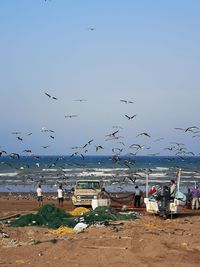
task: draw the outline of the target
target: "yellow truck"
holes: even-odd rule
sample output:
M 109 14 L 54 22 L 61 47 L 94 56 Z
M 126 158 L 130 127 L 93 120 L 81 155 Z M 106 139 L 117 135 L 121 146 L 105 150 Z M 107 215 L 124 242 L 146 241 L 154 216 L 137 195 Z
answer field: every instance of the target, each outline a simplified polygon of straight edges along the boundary
M 92 203 L 92 199 L 98 198 L 99 193 L 102 191 L 102 185 L 100 181 L 98 180 L 78 180 L 76 183 L 73 194 L 72 199 L 73 204 L 76 206 L 90 206 Z

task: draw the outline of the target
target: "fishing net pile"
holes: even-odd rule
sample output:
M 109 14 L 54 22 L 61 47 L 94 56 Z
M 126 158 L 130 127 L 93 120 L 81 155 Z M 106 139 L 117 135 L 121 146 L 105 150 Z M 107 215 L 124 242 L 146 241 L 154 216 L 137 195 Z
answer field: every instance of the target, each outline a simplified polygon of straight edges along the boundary
M 136 212 L 123 213 L 119 213 L 115 211 L 112 207 L 98 207 L 94 210 L 89 211 L 81 215 L 73 216 L 69 213 L 68 213 L 61 209 L 57 208 L 53 205 L 46 205 L 41 207 L 36 214 L 29 214 L 20 216 L 19 218 L 11 222 L 10 226 L 16 227 L 31 226 L 37 226 L 46 227 L 54 229 L 60 228 L 58 227 L 62 226 L 66 226 L 71 228 L 75 227 L 77 223 L 81 222 L 87 224 L 88 226 L 98 224 L 104 224 L 110 221 L 129 220 L 136 220 Z
M 16 220 L 11 222 L 11 226 L 15 227 L 32 226 L 42 226 L 55 229 L 60 227 L 60 226 L 64 224 L 64 222 L 66 219 L 71 217 L 71 215 L 63 210 L 58 208 L 57 208 L 53 205 L 48 204 L 40 208 L 36 214 L 32 214 L 22 215 Z

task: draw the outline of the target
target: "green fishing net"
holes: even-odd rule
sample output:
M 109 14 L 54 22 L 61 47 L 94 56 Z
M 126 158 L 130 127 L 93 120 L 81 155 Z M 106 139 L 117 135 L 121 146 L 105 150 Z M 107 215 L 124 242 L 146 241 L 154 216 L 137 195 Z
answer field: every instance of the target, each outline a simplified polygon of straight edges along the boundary
M 41 226 L 50 228 L 55 229 L 59 228 L 61 226 L 67 226 L 73 228 L 77 223 L 82 222 L 88 224 L 88 225 L 103 224 L 109 221 L 136 220 L 136 213 L 134 212 L 123 213 L 117 212 L 111 207 L 98 207 L 94 210 L 88 212 L 81 216 L 74 217 L 69 214 L 63 210 L 56 207 L 52 205 L 46 205 L 40 208 L 36 214 L 30 214 L 21 216 L 17 219 L 11 222 L 10 226 L 16 227 L 23 226 Z

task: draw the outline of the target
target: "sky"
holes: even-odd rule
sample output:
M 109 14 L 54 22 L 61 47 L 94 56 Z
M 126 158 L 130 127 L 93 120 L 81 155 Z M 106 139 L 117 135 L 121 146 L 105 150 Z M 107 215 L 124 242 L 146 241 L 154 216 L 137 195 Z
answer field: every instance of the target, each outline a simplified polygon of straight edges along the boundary
M 123 148 L 123 154 L 131 152 L 130 148 L 131 144 L 139 144 L 143 146 L 138 155 L 149 155 L 154 153 L 171 154 L 165 148 L 172 146 L 171 142 L 180 142 L 184 143 L 188 151 L 192 151 L 195 155 L 199 154 L 199 137 L 194 137 L 194 132 L 173 129 L 177 127 L 185 129 L 191 126 L 200 127 L 199 119 L 200 79 L 199 71 L 200 67 L 200 1 L 172 0 L 165 1 L 153 0 L 50 0 L 0 0 L 0 90 L 1 94 L 0 103 L 0 119 L 1 123 L 0 140 L 1 150 L 23 154 L 25 149 L 31 149 L 33 154 L 65 155 L 76 152 L 72 147 L 82 147 L 90 140 L 95 139 L 87 148 L 88 152 L 82 149 L 77 153 L 104 155 L 112 154 L 112 148 Z M 113 136 L 118 138 L 113 140 L 108 135 L 116 131 L 120 131 Z M 48 97 L 45 92 L 57 98 L 57 100 Z M 124 115 L 132 116 L 136 114 L 134 118 L 130 120 Z M 104 149 L 96 151 L 96 147 L 101 145 Z M 119 100 L 127 100 L 133 102 L 127 104 Z M 77 117 L 64 118 L 69 115 L 77 115 Z M 138 135 L 144 132 L 152 136 Z M 54 132 L 45 132 L 41 130 L 54 130 Z M 14 132 L 21 132 L 17 136 Z M 49 146 L 46 150 L 42 146 Z M 17 137 L 23 138 L 21 142 Z M 81 99 L 86 101 L 74 101 Z

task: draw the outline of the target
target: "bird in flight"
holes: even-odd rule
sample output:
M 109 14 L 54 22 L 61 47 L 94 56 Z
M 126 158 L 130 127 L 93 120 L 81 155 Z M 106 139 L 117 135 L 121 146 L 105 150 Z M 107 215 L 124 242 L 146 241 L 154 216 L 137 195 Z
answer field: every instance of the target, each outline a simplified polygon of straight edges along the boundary
M 3 150 L 1 152 L 0 150 L 0 155 L 1 157 L 3 153 L 6 154 L 7 154 L 7 152 Z
M 130 101 L 122 99 L 119 101 L 126 104 L 130 103 L 128 104 L 133 104 L 135 102 L 131 101 Z
M 196 130 L 200 129 L 196 126 L 191 126 L 193 127 L 189 127 L 185 129 L 185 132 L 189 131 L 193 131 L 193 129 L 198 129 Z
M 162 140 L 164 140 L 164 138 L 159 138 L 155 140 L 154 141 L 154 142 L 158 142 Z
M 116 134 L 120 131 L 118 130 L 110 134 L 106 135 L 107 136 L 111 137 L 115 137 L 115 133 Z
M 12 132 L 12 134 L 18 135 L 22 133 L 20 132 Z
M 173 129 L 177 130 L 181 130 L 185 132 L 189 132 L 187 131 L 193 132 L 194 129 L 198 129 L 196 130 L 200 129 L 196 126 L 192 126 L 187 128 L 183 128 L 177 127 Z
M 71 118 L 78 117 L 78 115 L 65 115 L 65 118 Z
M 29 149 L 26 149 L 21 152 L 31 153 L 33 152 Z
M 144 132 L 141 133 L 136 136 L 138 137 L 143 135 L 150 138 L 151 137 L 148 133 Z
M 49 97 L 49 99 L 57 100 L 59 99 L 54 96 L 51 96 L 51 95 L 45 92 L 45 95 Z
M 98 146 L 96 146 L 96 152 L 101 149 L 105 149 L 100 145 Z
M 79 102 L 83 102 L 88 100 L 85 99 L 75 99 L 74 101 Z
M 129 116 L 125 114 L 125 117 L 129 119 L 127 120 L 131 120 L 136 117 L 136 114 L 132 116 Z
M 93 27 L 88 27 L 87 29 L 90 31 L 92 31 L 97 30 Z
M 136 144 L 131 144 L 133 145 L 129 146 L 129 148 L 133 148 L 140 149 L 144 148 L 144 145 Z
M 49 147 L 49 145 L 45 145 L 47 146 L 40 146 L 45 149 Z
M 14 159 L 15 158 L 19 159 L 20 158 L 19 154 L 15 153 L 11 153 L 9 156 Z
M 17 139 L 21 141 L 23 141 L 23 139 L 21 137 L 17 136 Z
M 42 132 L 50 132 L 55 133 L 55 131 L 53 130 L 47 129 L 46 127 L 42 127 L 41 133 Z

